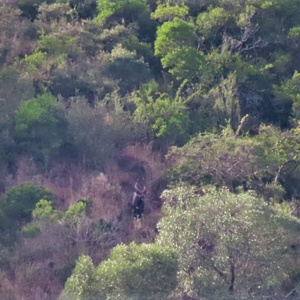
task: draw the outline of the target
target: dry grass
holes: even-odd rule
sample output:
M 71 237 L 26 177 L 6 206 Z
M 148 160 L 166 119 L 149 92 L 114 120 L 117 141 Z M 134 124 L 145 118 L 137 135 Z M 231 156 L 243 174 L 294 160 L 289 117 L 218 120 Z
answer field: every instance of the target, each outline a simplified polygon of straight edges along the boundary
M 79 170 L 72 166 L 56 165 L 47 175 L 40 175 L 34 163 L 33 159 L 26 157 L 21 157 L 16 164 L 17 170 L 13 178 L 8 176 L 6 186 L 9 187 L 18 185 L 29 182 L 39 186 L 43 186 L 48 189 L 51 190 L 56 199 L 58 199 L 58 203 L 59 209 L 66 210 L 71 203 L 75 203 L 79 198 L 75 200 L 76 197 L 75 194 L 80 188 L 82 184 L 83 174 Z
M 7 178 L 6 186 L 9 187 L 14 186 L 28 182 L 38 185 L 43 186 L 51 191 L 57 200 L 57 208 L 61 210 L 67 210 L 70 204 L 75 204 L 80 199 L 92 199 L 93 203 L 93 207 L 92 216 L 96 219 L 103 219 L 107 221 L 113 221 L 121 212 L 123 205 L 119 205 L 123 199 L 120 187 L 115 179 L 112 183 L 103 173 L 85 173 L 77 167 L 68 165 L 57 165 L 47 174 L 43 176 L 39 175 L 36 167 L 32 159 L 24 157 L 17 162 L 17 171 L 14 178 L 10 177 Z
M 105 174 L 99 173 L 87 173 L 77 166 L 67 165 L 55 165 L 47 175 L 40 175 L 34 163 L 33 159 L 26 157 L 20 158 L 17 163 L 17 170 L 13 178 L 8 176 L 6 183 L 7 188 L 28 182 L 39 185 L 51 190 L 57 200 L 57 208 L 63 210 L 67 210 L 70 204 L 74 204 L 80 199 L 91 199 L 93 203 L 92 217 L 96 219 L 103 219 L 107 221 L 112 221 L 119 217 L 122 212 L 127 209 L 131 195 L 134 191 L 134 184 L 138 180 L 147 187 L 147 194 L 145 199 L 146 205 L 146 213 L 150 213 L 156 206 L 154 202 L 158 200 L 158 195 L 152 192 L 152 185 L 162 177 L 165 168 L 164 157 L 159 153 L 152 151 L 150 146 L 134 145 L 125 148 L 119 156 L 119 161 L 122 161 L 121 166 L 114 165 L 106 169 Z M 140 170 L 144 170 L 141 174 Z
M 161 152 L 153 152 L 150 145 L 137 144 L 128 146 L 122 151 L 121 155 L 121 159 L 128 162 L 128 165 L 125 165 L 125 170 L 130 174 L 131 178 L 130 185 L 134 186 L 135 181 L 140 180 L 141 184 L 145 184 L 147 188 L 147 194 L 145 200 L 146 205 L 145 208 L 145 213 L 149 214 L 153 210 L 160 208 L 161 204 L 161 200 L 159 197 L 162 190 L 160 189 L 152 188 L 160 182 L 166 168 L 164 156 Z M 138 170 L 138 166 L 144 170 L 144 174 Z
M 121 156 L 126 157 L 130 157 L 143 166 L 146 170 L 146 185 L 150 187 L 152 182 L 157 180 L 161 177 L 163 173 L 165 168 L 165 164 L 164 157 L 160 152 L 153 152 L 151 145 L 136 144 L 138 145 L 131 145 L 126 147 L 122 152 Z
M 133 226 L 131 229 L 131 234 L 132 240 L 133 240 L 137 243 L 152 243 L 154 242 L 158 232 L 157 233 L 156 225 L 159 220 L 162 216 L 160 212 L 158 211 L 154 211 L 150 214 L 142 217 L 144 218 L 133 221 Z
M 108 245 L 120 243 L 129 243 L 133 241 L 137 243 L 150 243 L 154 241 L 157 234 L 156 225 L 162 215 L 156 204 L 158 199 L 157 192 L 153 193 L 152 188 L 153 184 L 160 180 L 165 168 L 164 157 L 159 153 L 153 153 L 150 146 L 136 145 L 126 147 L 119 155 L 116 164 L 106 169 L 105 174 L 97 172 L 87 172 L 77 166 L 67 165 L 56 165 L 48 174 L 40 175 L 32 159 L 25 157 L 20 158 L 17 164 L 17 170 L 14 176 L 7 177 L 6 186 L 9 187 L 28 182 L 39 185 L 51 190 L 57 200 L 56 207 L 61 210 L 66 210 L 70 204 L 75 204 L 80 199 L 91 199 L 93 203 L 91 217 L 96 223 L 100 219 L 117 224 L 118 229 L 112 237 L 113 242 Z M 15 278 L 7 278 L 4 273 L 0 273 L 1 288 L 0 293 L 0 298 L 6 296 L 16 300 L 22 299 L 45 300 L 56 299 L 63 287 L 61 281 L 55 276 L 55 272 L 70 262 L 74 263 L 75 259 L 82 253 L 90 254 L 95 264 L 99 264 L 104 259 L 108 258 L 110 246 L 106 245 L 88 246 L 81 249 L 79 245 L 66 247 L 65 242 L 56 237 L 56 229 L 48 226 L 43 234 L 34 239 L 27 239 L 19 249 L 18 260 L 10 266 Z M 147 187 L 148 192 L 145 198 L 145 212 L 142 220 L 134 221 L 132 216 L 128 212 L 128 203 L 134 190 L 134 184 L 138 180 Z M 54 267 L 50 270 L 48 266 L 50 261 L 54 263 Z
M 0 0 L 0 6 L 3 5 L 8 5 L 17 6 L 17 5 L 19 1 L 20 0 Z
M 16 34 L 15 36 L 12 40 L 8 40 L 8 42 L 11 42 L 11 46 L 9 55 L 6 59 L 6 62 L 9 64 L 13 64 L 15 57 L 21 56 L 19 57 L 25 57 L 25 55 L 30 55 L 32 54 L 35 47 L 35 42 L 32 41 L 27 38 L 28 39 L 24 38 L 21 39 L 16 37 Z M 25 24 L 21 24 L 20 26 L 24 26 L 26 29 L 26 25 Z
M 5 272 L 1 272 L 3 273 L 0 273 L 0 283 L 1 281 L 0 293 L 1 299 L 5 299 L 3 300 L 9 299 L 13 299 L 11 298 L 15 296 L 16 288 L 16 286 L 14 282 L 8 278 L 7 274 Z
M 10 299 L 19 300 L 29 299 L 32 300 L 47 300 L 54 299 L 58 297 L 63 287 L 61 283 L 54 277 L 51 270 L 47 267 L 46 263 L 39 263 L 35 262 L 31 263 L 26 263 L 24 262 L 15 267 L 14 272 L 14 280 L 9 280 L 4 273 L 0 274 L 0 279 L 1 285 L 0 294 L 1 300 L 12 300 Z

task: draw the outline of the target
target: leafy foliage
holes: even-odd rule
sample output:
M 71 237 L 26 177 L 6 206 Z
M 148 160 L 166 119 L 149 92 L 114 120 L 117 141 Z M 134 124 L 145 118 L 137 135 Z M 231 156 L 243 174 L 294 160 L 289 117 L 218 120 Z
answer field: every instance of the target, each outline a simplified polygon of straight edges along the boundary
M 138 13 L 146 9 L 147 8 L 145 0 L 128 0 L 124 1 L 118 0 L 109 1 L 105 0 L 98 0 L 98 6 L 99 12 L 98 19 L 100 20 L 104 20 L 108 17 L 109 17 L 113 15 L 123 15 L 126 19 L 130 18 L 132 19 Z
M 260 194 L 264 194 L 267 188 L 266 183 L 271 183 L 272 181 L 277 185 L 279 181 L 285 187 L 289 197 L 293 197 L 290 191 L 296 192 L 297 188 L 290 179 L 294 176 L 298 177 L 297 173 L 299 149 L 299 130 L 297 129 L 286 132 L 281 132 L 273 127 L 261 126 L 259 130 L 260 134 L 253 137 L 246 136 L 240 137 L 226 127 L 221 135 L 211 134 L 201 134 L 193 139 L 182 148 L 173 148 L 169 154 L 169 159 L 178 161 L 169 172 L 170 177 L 175 181 L 179 179 L 194 184 L 204 184 L 213 183 L 219 186 L 226 185 L 231 191 L 236 191 L 237 187 L 241 186 L 245 189 L 254 189 Z M 247 129 L 247 118 L 242 128 Z M 266 192 L 266 200 L 270 200 L 267 195 L 271 196 Z
M 91 168 L 103 170 L 112 160 L 116 150 L 127 143 L 136 141 L 144 134 L 145 130 L 142 126 L 138 126 L 131 123 L 128 114 L 121 110 L 110 113 L 104 105 L 100 103 L 94 108 L 91 107 L 82 99 L 71 104 L 71 108 L 66 112 L 66 116 L 69 126 L 69 130 L 70 140 L 80 163 L 84 163 Z M 112 95 L 111 100 L 114 101 L 118 101 L 118 95 Z M 67 147 L 68 153 L 70 153 L 70 151 Z
M 300 0 L 146 0 L 5 0 L 0 3 L 0 195 L 2 205 L 0 211 L 0 265 L 1 299 L 56 299 L 80 256 L 74 275 L 69 279 L 64 297 L 78 299 L 163 299 L 172 296 L 200 296 L 209 299 L 265 298 L 284 299 L 299 299 L 298 221 L 289 215 L 300 217 L 299 100 L 299 76 Z M 150 191 L 145 197 L 145 215 L 139 224 L 130 222 L 125 206 L 139 173 Z M 51 187 L 60 200 L 54 206 L 49 193 L 36 191 L 36 187 L 19 187 L 10 199 L 11 187 L 25 181 L 38 182 Z M 169 184 L 174 188 L 165 192 L 165 216 L 160 220 L 160 233 L 153 227 L 161 216 L 160 193 Z M 153 242 L 157 233 L 159 243 L 135 245 L 130 242 Z M 105 261 L 111 248 L 117 246 L 109 259 Z M 22 164 L 27 158 L 31 165 Z M 162 156 L 169 152 L 166 162 Z M 84 199 L 75 204 L 76 197 Z M 161 178 L 164 167 L 169 167 Z M 135 172 L 139 167 L 144 172 Z
M 178 289 L 192 295 L 202 296 L 211 299 L 229 297 L 230 293 L 242 296 L 249 293 L 257 296 L 271 292 L 275 294 L 280 290 L 280 281 L 293 256 L 297 254 L 297 250 L 291 247 L 297 240 L 299 228 L 299 222 L 294 218 L 286 214 L 276 211 L 261 199 L 254 197 L 250 194 L 243 193 L 236 195 L 225 189 L 217 191 L 212 188 L 206 188 L 201 191 L 194 187 L 181 185 L 172 190 L 164 191 L 165 204 L 164 212 L 168 215 L 160 220 L 158 226 L 160 233 L 158 240 L 159 245 L 171 247 L 177 250 L 179 258 Z
M 89 258 L 84 256 L 80 258 L 73 273 L 72 277 L 67 281 L 64 293 L 72 296 L 77 299 L 89 299 L 106 297 L 116 299 L 165 299 L 171 291 L 175 288 L 176 284 L 177 257 L 175 252 L 171 249 L 167 247 L 162 247 L 156 244 L 145 244 L 137 245 L 133 243 L 127 246 L 125 245 L 119 245 L 112 250 L 110 257 L 107 261 L 103 261 L 98 267 L 94 268 Z
M 198 75 L 202 59 L 202 53 L 198 53 L 194 46 L 196 39 L 194 32 L 193 25 L 175 17 L 173 21 L 166 22 L 157 30 L 157 38 L 155 42 L 155 55 L 162 56 L 161 62 L 164 68 L 170 68 L 170 73 L 176 76 L 178 79 L 183 78 L 189 78 Z
M 33 20 L 37 17 L 38 13 L 38 7 L 44 2 L 46 2 L 43 0 L 20 0 L 18 5 L 24 16 L 32 20 Z M 54 1 L 49 0 L 48 3 L 49 4 Z
M 3 210 L 7 216 L 10 220 L 15 221 L 22 218 L 29 219 L 33 210 L 34 210 L 36 204 L 42 199 L 46 199 L 49 201 L 53 200 L 53 196 L 51 192 L 43 187 L 34 185 L 29 183 L 27 183 L 8 189 L 3 196 Z
M 286 81 L 282 83 L 280 87 L 275 87 L 276 89 L 277 98 L 281 100 L 282 101 L 291 99 L 293 102 L 293 109 L 294 115 L 293 115 L 298 121 L 299 117 L 299 109 L 300 105 L 299 90 L 299 80 L 300 76 L 298 72 L 296 70 L 292 78 L 287 80 Z
M 80 256 L 74 269 L 72 275 L 68 280 L 65 287 L 65 292 L 68 296 L 62 295 L 61 299 L 69 299 L 70 295 L 74 296 L 74 299 L 96 299 L 95 291 L 97 288 L 97 283 L 95 273 L 95 269 L 92 262 L 90 257 L 84 255 Z
M 113 236 L 118 229 L 115 224 L 101 220 L 99 221 L 91 218 L 88 205 L 92 206 L 89 200 L 79 199 L 76 204 L 71 204 L 65 212 L 55 209 L 52 201 L 41 199 L 36 205 L 34 210 L 32 212 L 32 222 L 27 224 L 22 230 L 23 235 L 26 239 L 40 236 L 40 238 L 48 237 L 47 238 L 56 240 L 56 243 L 62 243 L 64 246 L 66 251 L 70 251 L 74 256 L 82 253 L 90 244 L 99 245 L 103 247 L 111 246 L 113 240 Z M 60 250 L 56 248 L 56 245 L 49 244 L 49 247 L 55 252 Z
M 185 17 L 188 13 L 188 8 L 185 4 L 179 5 L 171 5 L 173 4 L 169 2 L 165 4 L 159 3 L 155 11 L 151 15 L 152 19 L 157 19 L 160 21 L 170 21 L 176 17 L 180 18 L 181 17 Z
M 37 162 L 38 162 L 43 166 L 49 166 L 50 158 L 58 154 L 60 149 L 66 140 L 66 135 L 67 123 L 62 108 L 56 104 L 56 98 L 49 94 L 45 94 L 39 96 L 36 98 L 23 103 L 15 114 L 16 124 L 16 137 L 22 147 L 22 151 L 27 151 L 32 153 Z
M 156 83 L 152 82 L 142 87 L 139 92 L 134 93 L 132 100 L 136 104 L 137 108 L 134 113 L 136 122 L 147 124 L 149 133 L 158 137 L 157 144 L 161 146 L 171 144 L 183 144 L 188 138 L 188 134 L 189 122 L 184 99 L 182 99 L 178 94 L 175 99 L 171 98 L 168 94 L 155 92 L 157 88 Z

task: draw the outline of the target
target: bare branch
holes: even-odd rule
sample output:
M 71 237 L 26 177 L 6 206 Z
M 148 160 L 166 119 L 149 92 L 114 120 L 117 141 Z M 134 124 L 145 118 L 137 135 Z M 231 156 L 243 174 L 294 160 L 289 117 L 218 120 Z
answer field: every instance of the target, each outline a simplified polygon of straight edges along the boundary
M 278 179 L 281 172 L 284 167 L 288 164 L 294 162 L 296 163 L 294 167 L 292 169 L 289 174 L 290 174 L 299 166 L 300 162 L 300 161 L 296 161 L 296 159 L 299 154 L 299 153 L 295 155 L 292 159 L 288 160 L 282 164 L 279 168 L 275 178 L 274 181 L 275 183 L 278 182 Z

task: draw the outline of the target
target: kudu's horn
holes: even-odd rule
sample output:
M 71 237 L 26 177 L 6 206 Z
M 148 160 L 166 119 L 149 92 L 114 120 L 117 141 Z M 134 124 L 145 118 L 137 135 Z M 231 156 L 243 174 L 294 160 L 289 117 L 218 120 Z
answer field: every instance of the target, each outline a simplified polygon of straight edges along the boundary
M 141 193 L 143 194 L 146 190 L 146 187 L 145 184 L 142 191 L 138 186 L 138 184 L 136 181 L 135 185 L 135 189 Z

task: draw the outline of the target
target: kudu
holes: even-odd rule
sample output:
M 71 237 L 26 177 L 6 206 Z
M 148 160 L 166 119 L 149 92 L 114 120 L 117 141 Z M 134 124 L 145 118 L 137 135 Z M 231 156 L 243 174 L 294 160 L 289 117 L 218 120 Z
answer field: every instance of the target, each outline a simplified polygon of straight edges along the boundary
M 135 191 L 132 196 L 132 200 L 131 204 L 132 212 L 134 216 L 135 219 L 142 218 L 142 215 L 144 211 L 144 197 L 146 193 L 146 186 L 144 186 L 142 190 L 138 188 L 138 184 L 137 181 L 134 187 L 135 187 Z

